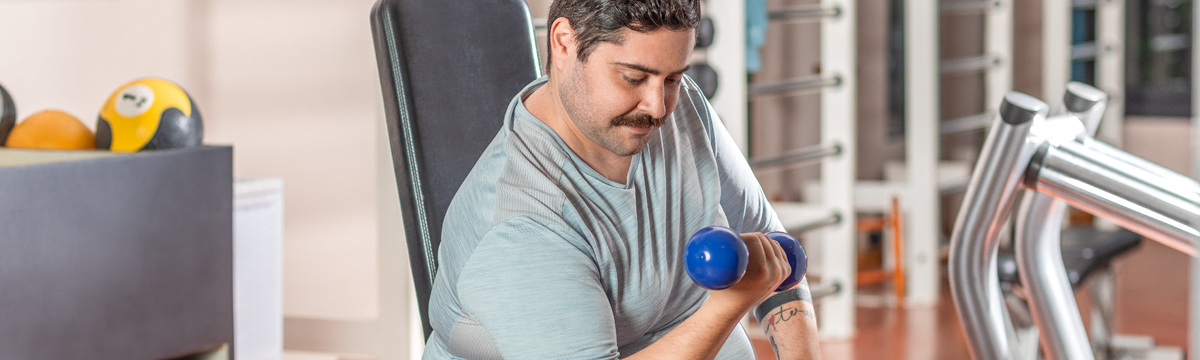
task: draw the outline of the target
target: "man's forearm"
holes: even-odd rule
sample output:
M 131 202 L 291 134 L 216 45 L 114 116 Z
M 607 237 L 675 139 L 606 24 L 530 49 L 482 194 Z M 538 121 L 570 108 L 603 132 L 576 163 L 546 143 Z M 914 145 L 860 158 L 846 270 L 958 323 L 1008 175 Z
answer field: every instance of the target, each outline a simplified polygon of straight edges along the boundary
M 665 336 L 648 347 L 625 359 L 711 359 L 715 357 L 745 311 L 745 306 L 738 310 L 712 302 L 707 302 L 691 316 L 669 332 Z
M 803 281 L 794 289 L 774 295 L 755 308 L 756 315 L 763 330 L 766 334 L 778 359 L 784 360 L 799 359 L 820 359 L 816 319 L 815 314 L 807 281 Z

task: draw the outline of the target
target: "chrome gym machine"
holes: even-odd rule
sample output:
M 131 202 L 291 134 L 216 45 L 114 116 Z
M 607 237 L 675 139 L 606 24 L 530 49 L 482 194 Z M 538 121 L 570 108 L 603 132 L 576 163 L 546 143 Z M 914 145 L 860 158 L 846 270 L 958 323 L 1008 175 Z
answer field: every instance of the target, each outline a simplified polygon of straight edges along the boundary
M 978 360 L 1024 359 L 1030 351 L 1014 340 L 1014 330 L 1001 296 L 996 263 L 1000 235 L 1020 189 L 1028 189 L 1017 216 L 1015 246 L 1018 267 L 1046 359 L 1095 359 L 1064 268 L 1059 245 L 1060 220 L 1067 204 L 1110 221 L 1194 257 L 1200 252 L 1200 185 L 1196 181 L 1098 141 L 1092 138 L 1104 109 L 1107 95 L 1084 84 L 1069 84 L 1065 100 L 1066 114 L 1048 117 L 1048 104 L 1028 95 L 1012 92 L 1005 96 L 977 162 L 952 233 L 948 271 L 955 304 L 965 331 L 972 357 Z

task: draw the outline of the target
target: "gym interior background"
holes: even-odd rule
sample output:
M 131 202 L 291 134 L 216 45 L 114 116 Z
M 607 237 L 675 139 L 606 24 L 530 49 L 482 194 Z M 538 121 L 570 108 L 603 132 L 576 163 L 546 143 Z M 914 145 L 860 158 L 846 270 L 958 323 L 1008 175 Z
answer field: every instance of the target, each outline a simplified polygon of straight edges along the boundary
M 22 115 L 46 108 L 62 109 L 91 125 L 107 93 L 129 80 L 149 76 L 167 77 L 185 88 L 204 112 L 206 143 L 233 145 L 235 177 L 281 178 L 284 186 L 282 277 L 275 285 L 282 295 L 278 319 L 283 336 L 272 347 L 285 359 L 417 359 L 422 349 L 414 304 L 368 17 L 373 0 L 65 0 L 47 1 L 1 0 L 0 9 L 0 82 L 13 96 Z M 999 105 L 985 102 L 991 68 L 1008 68 L 1011 88 L 1055 103 L 1066 79 L 1098 84 L 1105 56 L 1120 60 L 1116 89 L 1099 86 L 1114 96 L 1117 126 L 1103 129 L 1099 138 L 1182 174 L 1195 174 L 1192 118 L 1192 2 L 1187 0 L 1002 0 L 994 2 L 944 0 L 933 6 L 936 34 L 921 45 L 932 46 L 941 64 L 935 78 L 937 117 L 944 123 L 987 114 Z M 857 90 L 854 105 L 856 126 L 855 171 L 858 181 L 890 182 L 906 158 L 906 81 L 915 81 L 906 61 L 906 11 L 931 2 L 912 0 L 861 0 L 854 3 L 855 42 L 835 45 L 852 48 L 857 62 L 852 78 Z M 829 336 L 822 344 L 826 359 L 962 359 L 968 355 L 946 285 L 943 259 L 939 271 L 908 274 L 934 276 L 929 282 L 940 285 L 932 301 L 896 302 L 890 282 L 865 282 L 853 292 L 856 318 L 851 336 Z M 1115 330 L 1122 334 L 1147 335 L 1158 345 L 1195 353 L 1188 345 L 1189 259 L 1150 240 L 1115 261 Z M 752 160 L 821 144 L 820 89 L 804 89 L 745 98 L 745 126 Z M 821 76 L 821 19 L 782 19 L 766 22 L 760 69 L 747 76 L 721 73 L 720 87 L 738 87 L 726 79 L 744 77 L 744 89 Z M 803 165 L 758 172 L 765 190 L 773 201 L 806 201 L 820 175 L 820 166 Z M 983 141 L 983 126 L 937 135 L 939 160 L 950 174 L 973 163 Z M 867 228 L 856 237 L 858 271 L 894 266 L 887 245 L 893 237 Z M 1011 52 L 996 54 L 987 47 L 989 8 L 1011 6 Z M 941 247 L 949 235 L 962 195 L 950 189 L 937 199 L 936 214 Z M 1049 70 L 1048 36 L 1063 31 L 1071 35 L 1064 71 Z M 820 9 L 821 3 L 809 0 L 766 0 L 767 10 Z M 532 18 L 544 20 L 549 0 L 528 0 Z M 698 49 L 695 62 L 716 61 L 724 55 Z M 1120 5 L 1115 30 L 1101 8 Z M 858 224 L 887 215 L 877 211 L 859 211 Z M 1091 309 L 1086 290 L 1078 290 L 1082 309 Z M 1079 224 L 1095 221 L 1081 212 L 1070 219 Z M 1066 11 L 1069 26 L 1048 18 Z M 716 34 L 732 31 L 717 21 Z

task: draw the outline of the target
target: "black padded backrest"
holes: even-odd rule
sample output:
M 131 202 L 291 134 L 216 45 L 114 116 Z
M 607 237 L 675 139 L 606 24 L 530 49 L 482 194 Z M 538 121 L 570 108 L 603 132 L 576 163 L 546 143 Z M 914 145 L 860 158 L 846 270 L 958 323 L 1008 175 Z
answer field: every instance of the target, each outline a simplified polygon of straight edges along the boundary
M 537 53 L 531 21 L 525 0 L 380 0 L 373 8 L 371 18 L 390 141 L 413 277 L 426 340 L 432 331 L 428 316 L 428 301 L 437 267 L 437 254 L 443 218 L 456 191 L 501 126 L 507 105 L 522 88 L 540 75 Z

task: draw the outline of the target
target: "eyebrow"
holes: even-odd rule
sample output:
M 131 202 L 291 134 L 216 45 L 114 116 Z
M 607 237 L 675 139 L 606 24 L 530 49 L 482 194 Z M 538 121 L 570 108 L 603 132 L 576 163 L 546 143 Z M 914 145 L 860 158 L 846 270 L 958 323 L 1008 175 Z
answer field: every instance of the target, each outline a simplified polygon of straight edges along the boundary
M 619 62 L 614 62 L 614 64 L 620 66 L 630 68 L 636 70 L 654 75 L 660 75 L 661 71 L 644 66 L 636 64 L 627 63 Z M 690 69 L 691 65 L 689 64 L 683 68 L 672 72 L 669 74 L 672 75 L 681 74 L 685 72 Z

